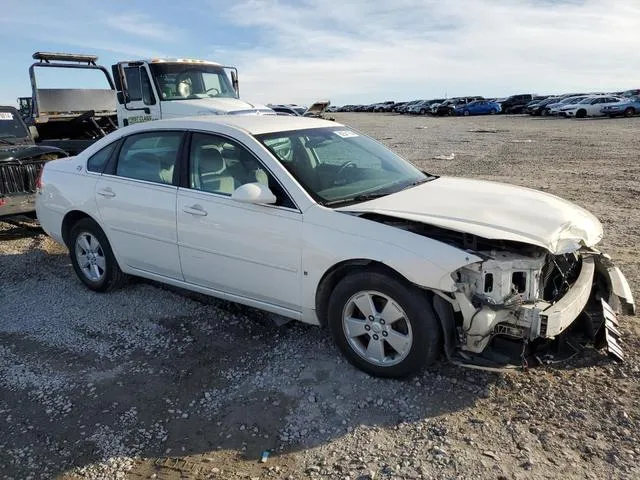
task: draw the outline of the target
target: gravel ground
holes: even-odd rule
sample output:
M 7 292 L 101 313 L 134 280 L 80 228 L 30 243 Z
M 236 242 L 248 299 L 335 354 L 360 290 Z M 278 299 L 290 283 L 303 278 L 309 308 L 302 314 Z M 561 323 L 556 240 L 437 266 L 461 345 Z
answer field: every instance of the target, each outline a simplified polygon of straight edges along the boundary
M 460 478 L 465 479 L 640 478 L 640 321 L 622 317 L 627 362 L 618 365 L 601 353 L 587 348 L 567 362 L 506 374 L 493 374 L 438 363 L 419 377 L 405 382 L 372 379 L 344 362 L 322 329 L 293 323 L 277 327 L 270 316 L 247 308 L 137 280 L 115 293 L 104 295 L 89 292 L 76 279 L 65 250 L 48 239 L 32 221 L 0 224 L 0 477 L 12 479 L 58 478 L 63 479 L 303 478 L 360 479 Z M 640 260 L 638 256 L 640 177 L 640 118 L 614 120 L 565 120 L 507 116 L 476 118 L 440 118 L 336 113 L 336 119 L 374 136 L 424 169 L 437 174 L 462 175 L 525 185 L 558 194 L 595 212 L 606 226 L 603 246 L 623 268 L 636 297 L 640 299 Z M 259 461 L 264 450 L 271 452 L 265 462 Z

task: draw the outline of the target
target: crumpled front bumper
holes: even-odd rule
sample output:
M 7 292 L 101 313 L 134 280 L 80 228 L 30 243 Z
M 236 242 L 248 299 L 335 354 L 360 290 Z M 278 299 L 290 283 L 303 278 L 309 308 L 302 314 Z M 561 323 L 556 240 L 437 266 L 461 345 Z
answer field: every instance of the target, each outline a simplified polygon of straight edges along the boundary
M 610 297 L 602 300 L 611 304 L 611 308 L 618 313 L 635 315 L 635 304 L 629 284 L 619 268 L 614 265 L 609 256 L 602 254 L 585 254 L 582 259 L 582 268 L 578 278 L 569 290 L 559 301 L 539 311 L 539 336 L 545 338 L 552 338 L 558 335 L 568 328 L 579 316 L 587 304 L 593 292 L 593 287 L 597 274 L 606 279 Z

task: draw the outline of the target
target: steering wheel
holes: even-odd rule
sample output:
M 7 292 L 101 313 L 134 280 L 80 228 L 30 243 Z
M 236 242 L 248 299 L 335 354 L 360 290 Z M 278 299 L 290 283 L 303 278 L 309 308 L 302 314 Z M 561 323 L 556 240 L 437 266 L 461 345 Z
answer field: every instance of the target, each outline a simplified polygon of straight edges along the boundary
M 220 94 L 220 90 L 219 89 L 215 87 L 211 87 L 211 88 L 205 90 L 205 93 L 209 93 L 210 91 L 214 90 L 216 91 L 216 95 L 218 95 Z
M 346 170 L 350 168 L 357 168 L 357 164 L 355 162 L 351 161 L 346 161 L 339 167 L 335 174 L 336 181 L 337 180 L 339 180 Z

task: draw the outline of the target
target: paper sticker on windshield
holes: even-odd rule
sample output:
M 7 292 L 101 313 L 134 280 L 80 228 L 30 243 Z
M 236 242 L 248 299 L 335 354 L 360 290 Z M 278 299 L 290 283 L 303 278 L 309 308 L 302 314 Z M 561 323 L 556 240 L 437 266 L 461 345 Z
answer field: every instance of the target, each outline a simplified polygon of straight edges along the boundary
M 335 131 L 334 133 L 342 138 L 348 138 L 356 137 L 360 136 L 356 133 L 352 131 L 347 130 L 344 130 L 340 131 Z
M 9 112 L 0 112 L 0 120 L 13 120 L 13 114 Z

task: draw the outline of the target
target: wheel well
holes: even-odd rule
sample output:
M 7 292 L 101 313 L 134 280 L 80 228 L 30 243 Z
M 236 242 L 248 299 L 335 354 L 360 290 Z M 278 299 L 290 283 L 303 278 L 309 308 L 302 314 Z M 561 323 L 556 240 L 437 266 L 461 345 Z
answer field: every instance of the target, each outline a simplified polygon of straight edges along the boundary
M 336 285 L 345 277 L 353 273 L 361 271 L 375 271 L 384 273 L 404 282 L 410 283 L 405 277 L 392 268 L 385 264 L 380 262 L 368 259 L 353 259 L 341 262 L 331 267 L 323 276 L 320 281 L 316 294 L 315 302 L 317 317 L 320 323 L 324 327 L 327 323 L 327 307 L 330 296 Z
M 93 220 L 91 216 L 81 211 L 74 210 L 67 213 L 64 218 L 62 224 L 61 231 L 62 237 L 66 245 L 68 246 L 68 237 L 71 230 L 74 224 L 78 221 L 83 218 L 89 218 Z

